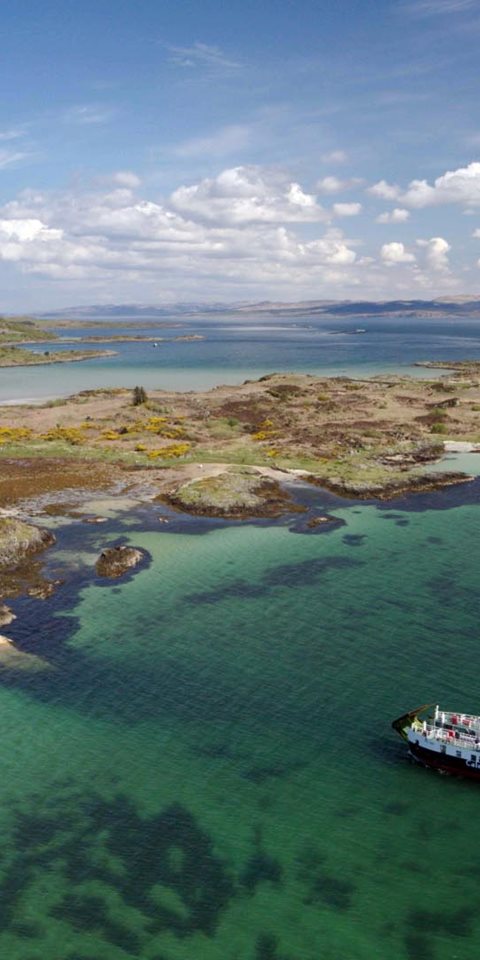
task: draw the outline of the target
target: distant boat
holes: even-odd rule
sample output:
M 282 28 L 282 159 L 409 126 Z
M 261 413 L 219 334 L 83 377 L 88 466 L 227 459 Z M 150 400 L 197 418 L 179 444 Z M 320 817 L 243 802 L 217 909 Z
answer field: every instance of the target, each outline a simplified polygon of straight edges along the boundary
M 153 345 L 154 348 L 158 347 L 158 342 L 154 342 Z
M 367 332 L 365 328 L 356 328 L 354 331 L 355 334 L 363 334 Z
M 432 714 L 427 712 L 432 710 L 433 705 L 424 705 L 405 714 L 393 721 L 392 726 L 408 744 L 410 755 L 419 762 L 442 772 L 480 780 L 480 716 L 442 710 L 436 705 Z

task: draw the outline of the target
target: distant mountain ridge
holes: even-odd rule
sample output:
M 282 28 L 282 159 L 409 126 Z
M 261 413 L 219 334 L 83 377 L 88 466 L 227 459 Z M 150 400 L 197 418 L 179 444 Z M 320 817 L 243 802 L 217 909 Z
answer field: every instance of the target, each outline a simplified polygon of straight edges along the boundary
M 65 318 L 83 320 L 90 319 L 107 320 L 185 318 L 196 318 L 220 315 L 230 317 L 250 315 L 259 313 L 263 316 L 296 316 L 305 314 L 329 317 L 387 315 L 398 316 L 414 316 L 427 319 L 437 315 L 480 316 L 480 296 L 439 297 L 431 300 L 405 300 L 375 301 L 365 300 L 359 301 L 309 300 L 293 302 L 272 301 L 224 303 L 218 302 L 207 303 L 177 302 L 158 305 L 120 304 L 79 306 L 61 310 L 38 313 L 33 315 L 41 319 Z

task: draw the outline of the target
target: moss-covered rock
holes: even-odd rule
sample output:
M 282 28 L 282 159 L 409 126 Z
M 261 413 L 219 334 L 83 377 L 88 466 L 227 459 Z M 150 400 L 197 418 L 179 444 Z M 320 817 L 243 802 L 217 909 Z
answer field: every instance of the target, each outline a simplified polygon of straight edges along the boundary
M 0 569 L 13 568 L 21 563 L 27 558 L 43 550 L 55 542 L 55 537 L 50 531 L 36 527 L 17 518 L 8 516 L 9 517 L 0 517 Z
M 188 481 L 161 498 L 177 508 L 193 514 L 230 518 L 267 517 L 277 516 L 283 512 L 302 509 L 293 503 L 287 491 L 283 490 L 276 480 L 261 475 L 257 470 L 247 467 L 230 469 L 216 475 Z
M 144 558 L 144 552 L 140 549 L 124 545 L 118 545 L 104 549 L 97 560 L 95 569 L 98 576 L 114 579 L 122 576 L 136 567 Z

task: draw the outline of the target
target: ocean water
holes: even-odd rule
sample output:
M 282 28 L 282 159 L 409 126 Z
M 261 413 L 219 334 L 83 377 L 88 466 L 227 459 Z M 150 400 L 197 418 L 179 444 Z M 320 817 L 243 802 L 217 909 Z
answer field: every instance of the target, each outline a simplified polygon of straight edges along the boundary
M 298 483 L 293 490 L 308 511 L 275 521 L 225 523 L 168 513 L 156 504 L 113 510 L 104 502 L 90 505 L 106 511 L 108 522 L 96 528 L 75 520 L 57 527 L 57 545 L 47 553 L 47 574 L 66 580 L 50 600 L 21 599 L 11 603 L 19 618 L 5 631 L 25 654 L 24 661 L 0 670 L 0 828 L 0 956 L 18 960 L 468 960 L 480 954 L 478 784 L 441 776 L 408 762 L 404 745 L 390 727 L 392 718 L 426 701 L 479 713 L 478 650 L 480 611 L 477 574 L 480 557 L 479 478 L 470 484 L 384 503 L 349 502 Z M 101 581 L 94 574 L 94 559 L 107 543 L 129 542 L 146 550 L 149 559 L 135 575 L 120 583 Z M 308 516 L 326 510 L 344 520 L 343 526 L 307 532 Z M 461 459 L 480 474 L 480 456 Z
M 272 372 L 293 370 L 329 375 L 367 376 L 400 370 L 415 376 L 426 376 L 425 371 L 412 365 L 418 361 L 480 358 L 480 320 L 446 317 L 421 322 L 411 319 L 361 318 L 360 322 L 344 319 L 325 321 L 306 316 L 296 321 L 245 320 L 242 324 L 220 319 L 214 321 L 204 318 L 177 328 L 158 329 L 158 348 L 149 343 L 85 344 L 86 349 L 103 348 L 117 350 L 117 356 L 82 362 L 25 368 L 0 368 L 0 402 L 41 397 L 54 397 L 101 386 L 133 386 L 140 384 L 149 389 L 204 390 L 222 383 L 237 383 Z M 100 326 L 87 330 L 75 328 L 68 331 L 69 336 L 105 334 L 105 329 Z M 173 337 L 188 334 L 201 334 L 206 339 L 197 341 L 161 341 L 161 337 Z M 133 332 L 155 337 L 157 330 L 136 323 Z M 107 334 L 124 333 L 128 324 L 124 323 L 115 328 L 108 328 Z M 76 345 L 66 341 L 63 346 L 55 344 L 55 350 L 70 349 Z M 43 353 L 43 345 L 27 348 Z M 58 329 L 58 334 L 65 337 L 65 329 Z M 365 333 L 355 333 L 360 327 Z

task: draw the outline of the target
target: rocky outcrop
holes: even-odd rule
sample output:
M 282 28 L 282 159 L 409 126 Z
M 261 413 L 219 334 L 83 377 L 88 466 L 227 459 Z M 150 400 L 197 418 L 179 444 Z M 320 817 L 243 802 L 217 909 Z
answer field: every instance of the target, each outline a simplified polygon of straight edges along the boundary
M 304 508 L 294 504 L 289 495 L 275 479 L 263 476 L 255 469 L 248 467 L 230 469 L 217 475 L 189 481 L 167 494 L 163 494 L 160 499 L 176 508 L 196 515 L 236 519 L 277 517 L 283 513 L 303 511 Z
M 411 493 L 423 493 L 441 489 L 445 487 L 473 481 L 474 477 L 465 473 L 452 471 L 427 474 L 418 474 L 390 479 L 376 482 L 372 481 L 364 481 L 348 480 L 338 477 L 323 478 L 311 476 L 305 478 L 310 482 L 325 488 L 336 494 L 347 498 L 389 500 L 401 495 Z
M 0 516 L 0 568 L 14 568 L 29 558 L 55 543 L 55 536 L 49 531 L 38 527 L 11 516 Z
M 138 548 L 124 545 L 118 545 L 113 547 L 105 548 L 100 555 L 95 566 L 97 576 L 113 579 L 118 578 L 133 570 L 144 560 L 145 556 L 144 552 Z
M 6 626 L 13 622 L 16 618 L 16 616 L 8 606 L 4 603 L 0 603 L 0 627 Z

